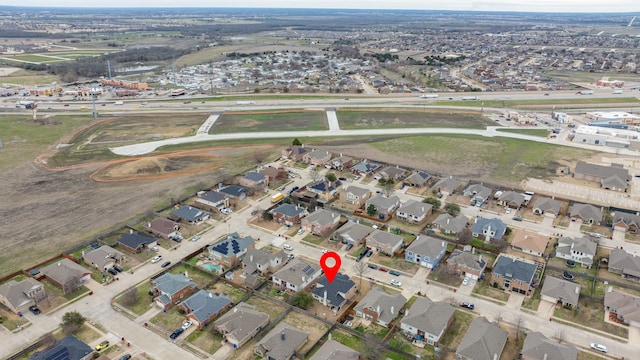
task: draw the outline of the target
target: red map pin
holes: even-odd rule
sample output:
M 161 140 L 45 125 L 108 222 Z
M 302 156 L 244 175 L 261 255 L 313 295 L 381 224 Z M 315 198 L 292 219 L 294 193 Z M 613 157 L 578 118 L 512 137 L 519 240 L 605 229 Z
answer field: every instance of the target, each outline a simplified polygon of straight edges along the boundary
M 325 253 L 321 256 L 320 265 L 326 276 L 329 283 L 332 283 L 341 266 L 341 259 L 340 255 L 332 251 L 330 251 Z M 333 259 L 333 262 L 329 261 L 329 259 Z

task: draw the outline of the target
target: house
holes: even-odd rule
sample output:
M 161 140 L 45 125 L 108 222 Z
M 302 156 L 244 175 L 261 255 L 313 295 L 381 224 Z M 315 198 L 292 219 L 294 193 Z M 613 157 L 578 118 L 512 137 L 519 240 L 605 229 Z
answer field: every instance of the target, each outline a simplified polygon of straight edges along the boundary
M 83 262 L 92 266 L 102 271 L 106 271 L 107 269 L 112 267 L 117 264 L 122 263 L 124 259 L 124 255 L 122 252 L 118 251 L 107 245 L 103 245 L 103 246 L 85 253 L 83 256 Z
M 263 359 L 274 360 L 288 360 L 292 358 L 295 353 L 301 349 L 308 339 L 308 334 L 284 322 L 281 322 L 267 334 L 255 345 L 254 350 L 255 354 L 259 356 Z
M 587 224 L 599 224 L 602 220 L 603 215 L 601 209 L 592 205 L 588 204 L 578 203 L 574 204 L 570 213 L 570 217 L 573 222 L 579 220 Z
M 279 223 L 292 226 L 300 223 L 302 218 L 307 215 L 307 210 L 303 207 L 286 203 L 284 203 L 279 205 L 275 208 L 270 211 L 272 215 L 273 219 Z
M 524 195 L 514 191 L 504 191 L 498 196 L 497 201 L 498 205 L 507 207 L 515 209 L 519 209 L 525 202 L 525 197 Z
M 472 206 L 476 203 L 483 203 L 491 198 L 492 190 L 482 184 L 474 184 L 469 186 L 463 191 L 463 195 L 471 198 Z
M 346 244 L 359 245 L 365 240 L 366 236 L 370 234 L 374 229 L 371 227 L 360 224 L 355 222 L 349 221 L 335 231 L 331 238 L 334 240 Z
M 628 213 L 620 211 L 615 211 L 613 218 L 612 227 L 615 230 L 620 230 L 634 234 L 637 233 L 640 226 L 640 216 L 636 213 Z
M 379 163 L 369 161 L 365 159 L 350 167 L 349 169 L 352 173 L 363 176 L 371 175 L 381 169 L 383 165 Z
M 40 270 L 43 275 L 54 284 L 64 290 L 65 292 L 73 290 L 91 278 L 91 271 L 69 259 L 64 258 L 45 267 Z
M 156 243 L 156 239 L 153 237 L 146 234 L 131 231 L 130 233 L 122 235 L 117 241 L 118 246 L 122 247 L 127 250 L 135 253 L 139 253 L 144 249 Z
M 472 236 L 478 238 L 484 239 L 485 241 L 496 240 L 502 240 L 507 228 L 506 224 L 497 218 L 476 218 L 476 221 L 472 227 Z
M 378 176 L 388 181 L 389 180 L 397 181 L 405 177 L 407 170 L 399 167 L 397 166 L 387 166 L 378 171 L 376 177 Z
M 402 236 L 379 230 L 376 229 L 372 232 L 366 237 L 366 245 L 372 249 L 387 254 L 392 255 L 400 251 L 404 243 Z
M 307 191 L 317 194 L 317 200 L 320 202 L 328 202 L 334 199 L 338 194 L 339 189 L 340 191 L 341 180 L 331 181 L 325 178 L 315 183 L 311 184 L 307 186 Z
M 500 358 L 508 338 L 508 333 L 499 327 L 497 323 L 491 322 L 482 316 L 474 319 L 471 323 L 456 352 L 456 356 L 458 360 L 495 360 Z
M 157 236 L 167 239 L 172 239 L 177 237 L 180 233 L 180 225 L 176 222 L 166 218 L 157 218 L 152 221 L 145 224 L 145 229 L 149 232 Z
M 309 360 L 360 360 L 360 353 L 346 346 L 335 340 L 332 339 L 325 342 L 315 353 Z
M 559 215 L 562 203 L 560 201 L 550 198 L 543 197 L 539 197 L 536 201 L 533 206 L 533 214 L 538 215 L 543 215 L 554 218 Z
M 251 236 L 242 237 L 236 232 L 235 232 L 226 238 L 208 247 L 209 255 L 210 259 L 218 262 L 227 268 L 232 268 L 235 264 L 240 262 L 240 258 L 247 252 L 247 250 L 255 247 L 255 241 Z
M 431 175 L 423 171 L 416 171 L 403 180 L 404 185 L 421 189 L 426 187 L 428 185 L 428 181 L 431 179 Z
M 569 307 L 577 307 L 580 293 L 581 285 L 578 283 L 571 282 L 566 280 L 550 276 L 546 276 L 541 291 L 541 296 L 543 300 L 556 304 L 560 303 L 562 306 Z
M 447 245 L 446 241 L 434 238 L 429 236 L 419 235 L 407 248 L 405 251 L 405 260 L 431 269 L 435 268 L 446 252 Z
M 532 261 L 506 255 L 500 254 L 497 258 L 492 271 L 490 284 L 495 284 L 504 290 L 515 292 L 528 296 L 532 293 L 536 275 L 537 265 Z
M 254 337 L 258 333 L 269 323 L 269 315 L 263 312 L 258 311 L 252 306 L 245 303 L 238 303 L 233 309 L 214 321 L 214 326 L 215 330 L 222 334 L 225 341 L 231 344 L 235 348 L 239 348 Z
M 278 288 L 292 292 L 302 291 L 322 275 L 322 270 L 317 263 L 309 263 L 306 261 L 299 258 L 295 258 L 287 265 L 274 273 L 272 277 L 273 284 Z
M 620 274 L 623 278 L 633 281 L 640 282 L 640 257 L 629 253 L 622 249 L 615 248 L 611 250 L 608 262 L 608 271 L 616 274 Z
M 284 265 L 286 257 L 284 251 L 280 250 L 274 253 L 268 252 L 265 248 L 261 249 L 249 248 L 242 259 L 243 271 L 243 275 L 249 275 L 257 272 L 264 276 L 277 270 Z
M 390 219 L 400 205 L 400 199 L 396 196 L 387 197 L 380 195 L 368 199 L 365 203 L 365 212 L 367 212 L 372 205 L 375 210 L 375 212 L 373 216 L 382 221 L 386 221 Z
M 577 360 L 578 352 L 577 348 L 571 345 L 558 343 L 549 339 L 539 332 L 529 332 L 527 335 L 520 353 L 522 360 Z
M 302 161 L 303 156 L 308 152 L 308 149 L 304 148 L 304 146 L 300 146 L 294 145 L 295 146 L 286 147 L 282 152 L 282 157 L 296 161 Z
M 328 163 L 330 167 L 331 168 L 339 171 L 343 171 L 352 167 L 353 162 L 353 158 L 352 158 L 348 156 L 342 156 L 342 155 L 329 161 Z
M 351 185 L 343 185 L 340 191 L 339 197 L 341 201 L 357 206 L 358 208 L 364 205 L 366 201 L 370 198 L 371 192 L 367 189 L 366 189 Z
M 196 284 L 185 275 L 181 274 L 164 273 L 160 276 L 151 280 L 151 292 L 155 295 L 154 302 L 161 308 L 166 309 L 179 301 L 181 301 L 196 291 Z
M 410 308 L 406 310 L 400 325 L 401 331 L 405 334 L 410 336 L 414 339 L 428 344 L 433 346 L 441 340 L 446 330 L 451 324 L 455 310 L 451 305 L 443 301 L 435 302 L 425 297 L 419 296 Z
M 216 191 L 209 191 L 204 193 L 195 199 L 195 203 L 205 209 L 210 210 L 214 210 L 218 211 L 222 208 L 230 206 L 230 202 L 228 197 L 224 194 L 220 192 Z
M 333 310 L 338 311 L 350 300 L 352 299 L 356 292 L 356 284 L 346 275 L 338 272 L 332 282 L 329 282 L 326 276 L 320 278 L 312 292 L 313 298 Z
M 213 319 L 232 306 L 232 300 L 226 296 L 214 294 L 211 292 L 201 289 L 179 304 L 178 307 L 183 310 L 189 320 L 192 320 L 198 327 L 200 331 L 211 322 Z
M 640 327 L 640 297 L 618 290 L 614 290 L 610 286 L 605 293 L 604 300 L 604 304 L 605 310 L 616 316 L 618 319 L 626 324 L 637 328 Z
M 590 268 L 593 264 L 593 259 L 596 253 L 597 245 L 598 243 L 586 238 L 575 238 L 563 237 L 559 239 L 556 249 L 556 257 L 577 262 L 579 262 L 583 267 Z
M 384 290 L 379 287 L 374 287 L 369 291 L 355 307 L 356 317 L 364 318 L 387 328 L 391 322 L 398 316 L 400 311 L 404 306 L 406 302 L 406 298 L 399 293 L 393 294 L 387 294 Z
M 445 234 L 458 234 L 468 226 L 468 219 L 464 215 L 460 214 L 455 217 L 447 213 L 438 216 L 432 224 L 434 229 L 438 229 Z
M 629 171 L 619 164 L 612 164 L 608 166 L 587 163 L 580 160 L 576 165 L 573 176 L 575 178 L 599 183 L 602 188 L 616 191 L 625 192 L 628 185 L 629 177 Z
M 409 200 L 401 205 L 396 212 L 396 217 L 400 220 L 413 224 L 419 224 L 425 221 L 427 217 L 431 215 L 433 206 L 430 204 L 414 200 Z
M 451 176 L 442 179 L 437 182 L 433 187 L 434 191 L 435 190 L 444 196 L 449 196 L 453 194 L 458 188 L 464 184 L 462 181 Z
M 56 342 L 55 344 L 43 351 L 34 353 L 30 358 L 30 360 L 56 360 L 60 359 L 69 360 L 88 360 L 93 358 L 94 350 L 84 342 L 78 339 L 74 335 L 70 335 Z
M 186 206 L 181 206 L 177 209 L 171 212 L 170 216 L 177 221 L 181 222 L 183 221 L 192 224 L 198 224 L 207 220 L 211 217 L 207 212 L 196 207 L 192 206 L 184 205 Z
M 230 203 L 236 204 L 240 201 L 245 200 L 250 190 L 242 186 L 234 185 L 227 185 L 229 186 L 219 188 L 218 191 L 223 194 L 230 199 Z
M 448 259 L 446 260 L 447 272 L 451 273 L 455 273 L 464 277 L 468 277 L 477 281 L 483 274 L 487 264 L 481 255 L 477 255 L 456 249 L 450 254 Z
M 539 257 L 543 257 L 546 250 L 549 242 L 549 238 L 545 236 L 535 233 L 531 233 L 524 231 L 516 231 L 511 241 L 511 248 L 525 253 L 534 255 Z
M 271 166 L 267 166 L 259 170 L 259 174 L 260 173 L 266 176 L 267 176 L 269 183 L 273 183 L 277 181 L 286 181 L 289 175 L 288 171 L 281 167 L 276 168 Z
M 305 153 L 302 157 L 302 161 L 313 166 L 318 165 L 323 165 L 331 160 L 332 155 L 329 151 L 321 150 L 315 150 Z
M 29 277 L 19 281 L 11 280 L 0 285 L 0 303 L 16 314 L 25 311 L 28 307 L 36 304 L 47 296 L 43 284 L 36 280 L 30 277 Z
M 269 177 L 265 175 L 258 172 L 248 172 L 243 176 L 239 178 L 238 183 L 240 186 L 255 190 L 261 190 L 267 188 L 269 184 Z
M 301 220 L 301 228 L 316 236 L 323 237 L 327 235 L 337 227 L 340 221 L 340 215 L 332 211 L 323 209 L 318 209 Z

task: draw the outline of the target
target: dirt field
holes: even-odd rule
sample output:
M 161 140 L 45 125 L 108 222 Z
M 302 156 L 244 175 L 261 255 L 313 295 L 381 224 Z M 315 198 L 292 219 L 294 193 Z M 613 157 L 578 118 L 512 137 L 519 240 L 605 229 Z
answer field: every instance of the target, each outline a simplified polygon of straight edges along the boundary
M 396 109 L 373 109 L 371 110 L 341 110 L 336 113 L 342 129 L 364 129 L 374 127 L 402 128 L 409 127 L 442 127 L 483 128 L 487 125 L 495 125 L 492 121 L 482 116 L 476 111 L 471 111 L 465 112 L 457 111 L 454 113 L 448 110 L 410 111 L 404 111 Z

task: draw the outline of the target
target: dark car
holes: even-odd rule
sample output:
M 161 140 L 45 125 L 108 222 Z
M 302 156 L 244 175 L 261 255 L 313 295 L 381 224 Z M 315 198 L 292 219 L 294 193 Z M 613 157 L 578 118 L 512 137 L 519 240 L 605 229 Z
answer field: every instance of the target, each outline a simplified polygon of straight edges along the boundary
M 574 279 L 574 275 L 567 271 L 564 271 L 562 276 L 563 276 L 564 279 L 568 280 L 572 280 Z
M 160 266 L 163 268 L 168 267 L 171 263 L 171 261 L 167 261 L 165 262 Z
M 362 249 L 360 253 L 360 256 L 365 256 L 363 255 L 367 254 L 370 249 L 371 248 L 366 247 Z
M 184 332 L 184 329 L 182 328 L 178 328 L 170 335 L 170 339 L 175 339 L 179 336 Z
M 471 303 L 465 302 L 461 302 L 460 305 L 462 307 L 473 310 L 474 309 L 474 305 Z
M 115 276 L 116 275 L 119 273 L 114 269 L 113 268 L 109 268 L 107 271 L 111 274 Z
M 28 308 L 33 314 L 37 315 L 41 314 L 41 310 L 35 305 L 33 305 Z
M 390 270 L 389 273 L 390 274 L 395 276 L 399 276 L 401 275 L 398 271 L 394 270 Z
M 388 269 L 384 267 L 380 267 L 377 269 L 383 272 L 388 272 Z
M 129 354 L 125 354 L 123 355 L 118 359 L 121 360 L 130 360 L 132 356 Z
M 371 250 L 369 250 L 366 255 L 367 257 L 371 257 L 373 255 L 373 251 Z
M 368 266 L 369 268 L 374 269 L 378 269 L 378 266 L 375 264 L 369 263 Z
M 352 249 L 353 248 L 353 244 L 348 244 L 346 247 L 346 251 L 348 251 Z
M 121 266 L 117 265 L 115 265 L 114 264 L 113 269 L 120 273 L 121 272 L 125 271 L 124 270 Z
M 512 219 L 516 221 L 522 221 L 522 217 L 520 216 L 514 216 Z

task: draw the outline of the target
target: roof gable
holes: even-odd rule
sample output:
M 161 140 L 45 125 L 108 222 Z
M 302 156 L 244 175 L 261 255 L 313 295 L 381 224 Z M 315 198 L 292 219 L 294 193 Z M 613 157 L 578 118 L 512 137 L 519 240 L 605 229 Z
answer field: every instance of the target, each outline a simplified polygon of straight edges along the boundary
M 438 335 L 444 330 L 445 330 L 454 314 L 455 310 L 451 305 L 445 302 L 434 302 L 427 298 L 419 296 L 410 309 L 406 310 L 402 322 L 416 328 L 429 334 Z
M 418 237 L 407 247 L 406 251 L 421 255 L 425 255 L 433 259 L 436 258 L 446 249 L 447 243 L 446 241 L 428 236 L 422 235 L 418 235 Z
M 497 324 L 489 322 L 485 317 L 479 317 L 473 320 L 458 348 L 456 353 L 471 359 L 478 360 L 495 360 L 496 356 L 499 360 L 507 340 L 507 332 L 499 328 Z
M 499 255 L 493 268 L 493 273 L 508 278 L 520 281 L 527 283 L 531 283 L 533 281 L 537 267 L 536 267 L 535 263 L 524 260 L 519 258 L 502 255 Z

